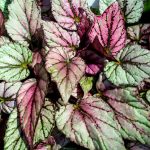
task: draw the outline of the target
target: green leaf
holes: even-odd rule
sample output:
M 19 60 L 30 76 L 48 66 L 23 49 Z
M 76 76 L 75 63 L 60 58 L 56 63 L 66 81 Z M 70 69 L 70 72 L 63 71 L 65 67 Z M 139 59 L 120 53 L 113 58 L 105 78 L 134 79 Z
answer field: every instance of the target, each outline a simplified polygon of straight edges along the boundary
M 126 22 L 129 23 L 134 23 L 138 22 L 142 15 L 142 13 L 144 8 L 144 4 L 143 0 L 117 0 L 119 3 L 123 11 L 124 15 L 126 19 Z
M 0 3 L 0 8 L 6 17 L 8 17 L 8 5 L 14 0 L 1 0 Z
M 138 141 L 144 144 L 150 144 L 150 118 L 149 120 L 150 114 L 150 108 L 144 101 L 144 100 L 136 96 L 136 88 L 127 88 L 123 89 L 119 88 L 120 89 L 109 90 L 103 94 L 109 98 L 107 102 L 113 109 L 115 113 L 116 117 L 118 121 L 121 126 L 122 131 L 121 129 L 122 136 L 126 139 L 135 141 L 139 140 Z
M 4 141 L 4 149 L 7 150 L 27 150 L 27 148 L 23 139 L 22 138 L 20 130 L 20 126 L 18 125 L 17 110 L 18 109 L 14 109 L 11 114 L 7 123 L 7 127 L 5 136 Z
M 83 76 L 80 81 L 80 87 L 81 85 L 83 92 L 84 90 L 84 94 L 86 94 L 92 89 L 93 83 L 93 77 L 91 77 Z
M 107 63 L 104 69 L 105 74 L 108 79 L 114 84 L 118 86 L 121 85 L 128 85 L 135 86 L 139 84 L 143 79 L 148 78 L 150 77 L 150 51 L 145 49 L 143 49 L 138 45 L 130 45 L 119 52 L 116 58 L 119 61 L 117 62 L 113 62 L 115 61 L 109 62 Z
M 54 127 L 55 122 L 54 118 L 55 108 L 54 110 L 54 105 L 47 99 L 45 102 L 45 103 L 41 111 L 38 121 L 35 132 L 34 139 L 34 143 L 37 143 L 46 139 L 51 133 Z
M 30 72 L 29 73 L 28 64 L 30 64 L 32 61 L 32 52 L 26 47 L 17 43 L 9 43 L 0 47 L 0 80 L 11 81 L 9 82 L 15 81 L 19 81 L 28 77 Z
M 150 101 L 150 91 L 149 89 L 146 93 L 146 98 L 149 103 Z
M 109 6 L 115 2 L 117 1 L 115 0 L 99 0 L 99 8 L 100 14 L 104 14 L 103 13 Z
M 41 17 L 41 13 L 39 8 L 36 2 L 36 0 L 13 0 L 13 2 L 9 5 L 8 10 L 9 8 L 9 18 L 5 25 L 7 31 L 9 35 L 13 40 L 18 42 L 24 45 L 29 45 L 29 41 L 30 42 L 32 37 L 37 34 L 37 32 L 41 26 L 40 21 Z

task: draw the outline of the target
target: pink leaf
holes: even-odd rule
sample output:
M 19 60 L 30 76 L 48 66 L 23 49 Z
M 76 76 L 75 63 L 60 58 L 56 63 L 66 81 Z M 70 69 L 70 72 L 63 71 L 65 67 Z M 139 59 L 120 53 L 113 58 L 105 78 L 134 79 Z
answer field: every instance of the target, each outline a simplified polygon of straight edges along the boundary
M 86 0 L 71 0 L 73 1 L 65 0 L 53 0 L 52 3 L 52 11 L 54 16 L 56 20 L 60 25 L 66 29 L 71 30 L 78 30 L 79 28 L 79 33 L 81 37 L 85 32 L 87 28 L 88 30 L 89 24 L 90 21 L 91 23 L 93 16 L 93 14 L 88 7 L 87 2 Z M 81 7 L 83 10 L 85 11 L 81 11 Z
M 76 32 L 69 32 L 65 30 L 56 23 L 54 22 L 43 22 L 43 27 L 45 38 L 46 43 L 50 51 L 52 49 L 50 48 L 65 47 L 67 51 L 72 51 L 70 52 L 75 53 L 76 48 L 78 48 L 80 43 L 80 38 Z
M 114 2 L 99 18 L 95 17 L 95 22 L 90 32 L 89 33 L 89 38 L 90 40 L 96 48 L 99 51 L 105 55 L 109 57 L 111 56 L 115 56 L 122 48 L 124 48 L 126 40 L 126 35 L 124 19 L 118 3 L 116 2 Z M 96 37 L 98 41 L 97 40 L 95 44 Z
M 91 150 L 99 150 L 103 149 L 108 150 L 125 150 L 124 144 L 119 132 L 119 126 L 115 120 L 114 114 L 112 109 L 111 109 L 107 103 L 106 103 L 101 99 L 90 96 L 81 100 L 78 104 L 74 105 L 69 104 L 60 108 L 59 112 L 56 113 L 56 123 L 59 130 L 60 130 L 72 141 Z
M 90 50 L 86 49 L 84 50 L 80 52 L 79 51 L 79 56 L 80 56 L 85 60 L 86 64 L 86 73 L 91 75 L 95 75 L 99 72 L 102 71 L 103 66 L 104 62 L 105 59 L 99 55 L 94 52 L 94 50 Z
M 63 99 L 64 103 L 67 103 L 71 95 L 81 78 L 84 74 L 85 70 L 85 64 L 81 58 L 79 57 L 70 58 L 70 57 L 66 51 L 66 49 L 64 48 L 55 48 L 50 50 L 46 58 L 46 68 L 49 73 L 51 73 L 52 79 L 53 80 L 57 83 L 57 86 Z
M 16 96 L 18 91 L 21 86 L 22 83 L 21 82 L 17 82 L 11 83 L 1 82 L 0 85 L 0 112 L 1 110 L 6 113 L 12 113 L 10 112 L 14 109 L 15 105 Z
M 18 108 L 20 121 L 21 127 L 29 144 L 29 145 L 32 149 L 33 145 L 33 139 L 35 130 L 40 112 L 42 107 L 44 103 L 46 91 L 47 83 L 43 80 L 36 81 L 35 79 L 29 79 L 25 81 L 21 87 L 18 93 L 17 102 L 17 106 Z

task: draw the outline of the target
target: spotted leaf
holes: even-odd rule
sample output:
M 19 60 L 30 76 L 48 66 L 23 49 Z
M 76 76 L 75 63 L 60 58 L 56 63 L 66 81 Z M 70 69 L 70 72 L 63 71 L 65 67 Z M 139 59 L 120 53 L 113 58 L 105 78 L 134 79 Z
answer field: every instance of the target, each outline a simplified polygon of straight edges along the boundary
M 124 19 L 118 3 L 116 2 L 115 2 L 107 8 L 105 12 L 100 16 L 99 17 L 95 17 L 95 22 L 90 32 L 89 33 L 89 38 L 93 45 L 97 50 L 98 51 L 109 57 L 111 56 L 115 56 L 125 45 L 126 39 L 126 34 L 124 22 Z
M 35 79 L 29 79 L 25 81 L 21 87 L 18 93 L 17 102 L 17 108 L 18 108 L 20 124 L 23 132 L 31 148 L 33 147 L 33 143 L 35 132 L 36 127 L 38 122 L 39 116 L 41 112 L 41 109 L 44 104 L 45 99 L 45 95 L 47 91 L 47 82 L 41 79 L 38 81 Z
M 18 91 L 22 84 L 21 82 L 10 83 L 2 82 L 0 84 L 0 110 L 1 110 L 6 113 L 12 113 L 10 112 L 14 109 L 15 105 L 16 97 Z
M 79 57 L 70 58 L 70 57 L 66 51 L 66 49 L 64 48 L 55 48 L 55 49 L 50 50 L 46 58 L 46 67 L 47 71 L 51 74 L 52 78 L 56 83 L 61 95 L 64 102 L 65 103 L 67 103 L 70 97 L 70 96 L 76 87 L 76 86 L 85 72 L 85 64 L 81 58 Z
M 22 44 L 26 45 L 30 44 L 27 42 L 30 42 L 32 37 L 36 35 L 37 32 L 40 27 L 40 16 L 41 18 L 40 10 L 35 0 L 23 0 L 19 1 L 17 0 L 13 0 L 13 2 L 9 5 L 8 10 L 9 8 L 9 18 L 5 25 L 7 31 L 11 38 L 16 41 Z
M 60 130 L 69 138 L 74 142 L 89 149 L 93 150 L 97 149 L 97 150 L 101 149 L 102 150 L 114 150 L 118 149 L 125 150 L 124 144 L 120 135 L 119 131 L 119 127 L 115 119 L 113 111 L 102 99 L 100 99 L 92 97 L 88 97 L 84 99 L 83 99 L 76 105 L 75 106 L 70 104 L 60 107 L 60 109 L 56 114 L 56 123 L 59 130 Z
M 106 102 L 113 108 L 118 121 L 121 126 L 122 129 L 121 132 L 124 138 L 127 139 L 135 141 L 137 140 L 142 143 L 145 144 L 149 144 L 150 142 L 150 122 L 149 118 L 150 114 L 150 107 L 140 98 L 136 97 L 136 88 L 128 88 L 124 89 L 118 89 L 110 90 L 106 91 L 104 95 L 108 97 L 110 99 Z
M 106 77 L 113 83 L 118 86 L 119 85 L 130 85 L 134 86 L 139 84 L 143 79 L 148 78 L 149 78 L 150 74 L 150 53 L 148 50 L 144 49 L 143 49 L 138 45 L 130 45 L 128 46 L 122 50 L 120 52 L 117 56 L 117 58 L 116 56 L 117 62 L 108 62 L 105 67 L 104 70 Z
M 119 4 L 122 9 L 127 23 L 133 23 L 138 22 L 142 15 L 142 14 L 144 7 L 144 0 L 131 0 L 133 1 L 129 0 L 117 0 Z
M 0 48 L 0 80 L 13 81 L 18 81 L 24 79 L 29 76 L 30 72 L 29 71 L 28 66 L 32 61 L 32 54 L 30 50 L 26 47 L 17 43 L 7 43 L 9 44 L 2 45 Z

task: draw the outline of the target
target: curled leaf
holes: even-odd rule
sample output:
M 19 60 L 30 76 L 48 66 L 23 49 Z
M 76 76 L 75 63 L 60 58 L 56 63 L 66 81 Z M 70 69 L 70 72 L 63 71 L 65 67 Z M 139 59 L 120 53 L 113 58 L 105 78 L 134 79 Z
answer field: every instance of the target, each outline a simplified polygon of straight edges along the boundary
M 32 61 L 32 54 L 30 50 L 26 47 L 17 43 L 7 43 L 9 44 L 2 45 L 0 48 L 0 80 L 3 80 L 11 82 L 14 81 L 19 81 L 28 77 L 30 73 L 28 67 L 28 66 Z
M 123 16 L 118 3 L 116 2 L 115 2 L 107 8 L 105 12 L 99 17 L 95 17 L 95 22 L 89 33 L 89 38 L 96 50 L 100 52 L 106 56 L 109 57 L 115 56 L 125 45 L 126 39 L 126 34 L 124 20 Z
M 47 71 L 51 74 L 52 78 L 57 84 L 57 86 L 64 102 L 65 103 L 67 103 L 72 93 L 76 87 L 76 86 L 79 82 L 81 78 L 84 74 L 85 70 L 85 64 L 83 60 L 79 57 L 75 57 L 71 58 L 70 57 L 66 51 L 66 49 L 64 48 L 57 48 L 50 50 L 46 58 L 46 67 Z

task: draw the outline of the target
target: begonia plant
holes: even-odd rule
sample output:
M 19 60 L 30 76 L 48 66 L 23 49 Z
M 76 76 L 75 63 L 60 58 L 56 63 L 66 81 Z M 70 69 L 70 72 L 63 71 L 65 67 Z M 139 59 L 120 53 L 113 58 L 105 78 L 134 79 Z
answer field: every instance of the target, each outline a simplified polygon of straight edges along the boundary
M 145 24 L 139 23 L 144 7 L 144 0 L 100 0 L 95 3 L 97 7 L 96 11 L 88 5 L 93 1 L 81 0 L 1 0 L 0 3 L 0 115 L 1 119 L 0 124 L 5 126 L 1 149 L 8 150 L 82 150 L 150 150 L 150 140 L 150 24 Z

